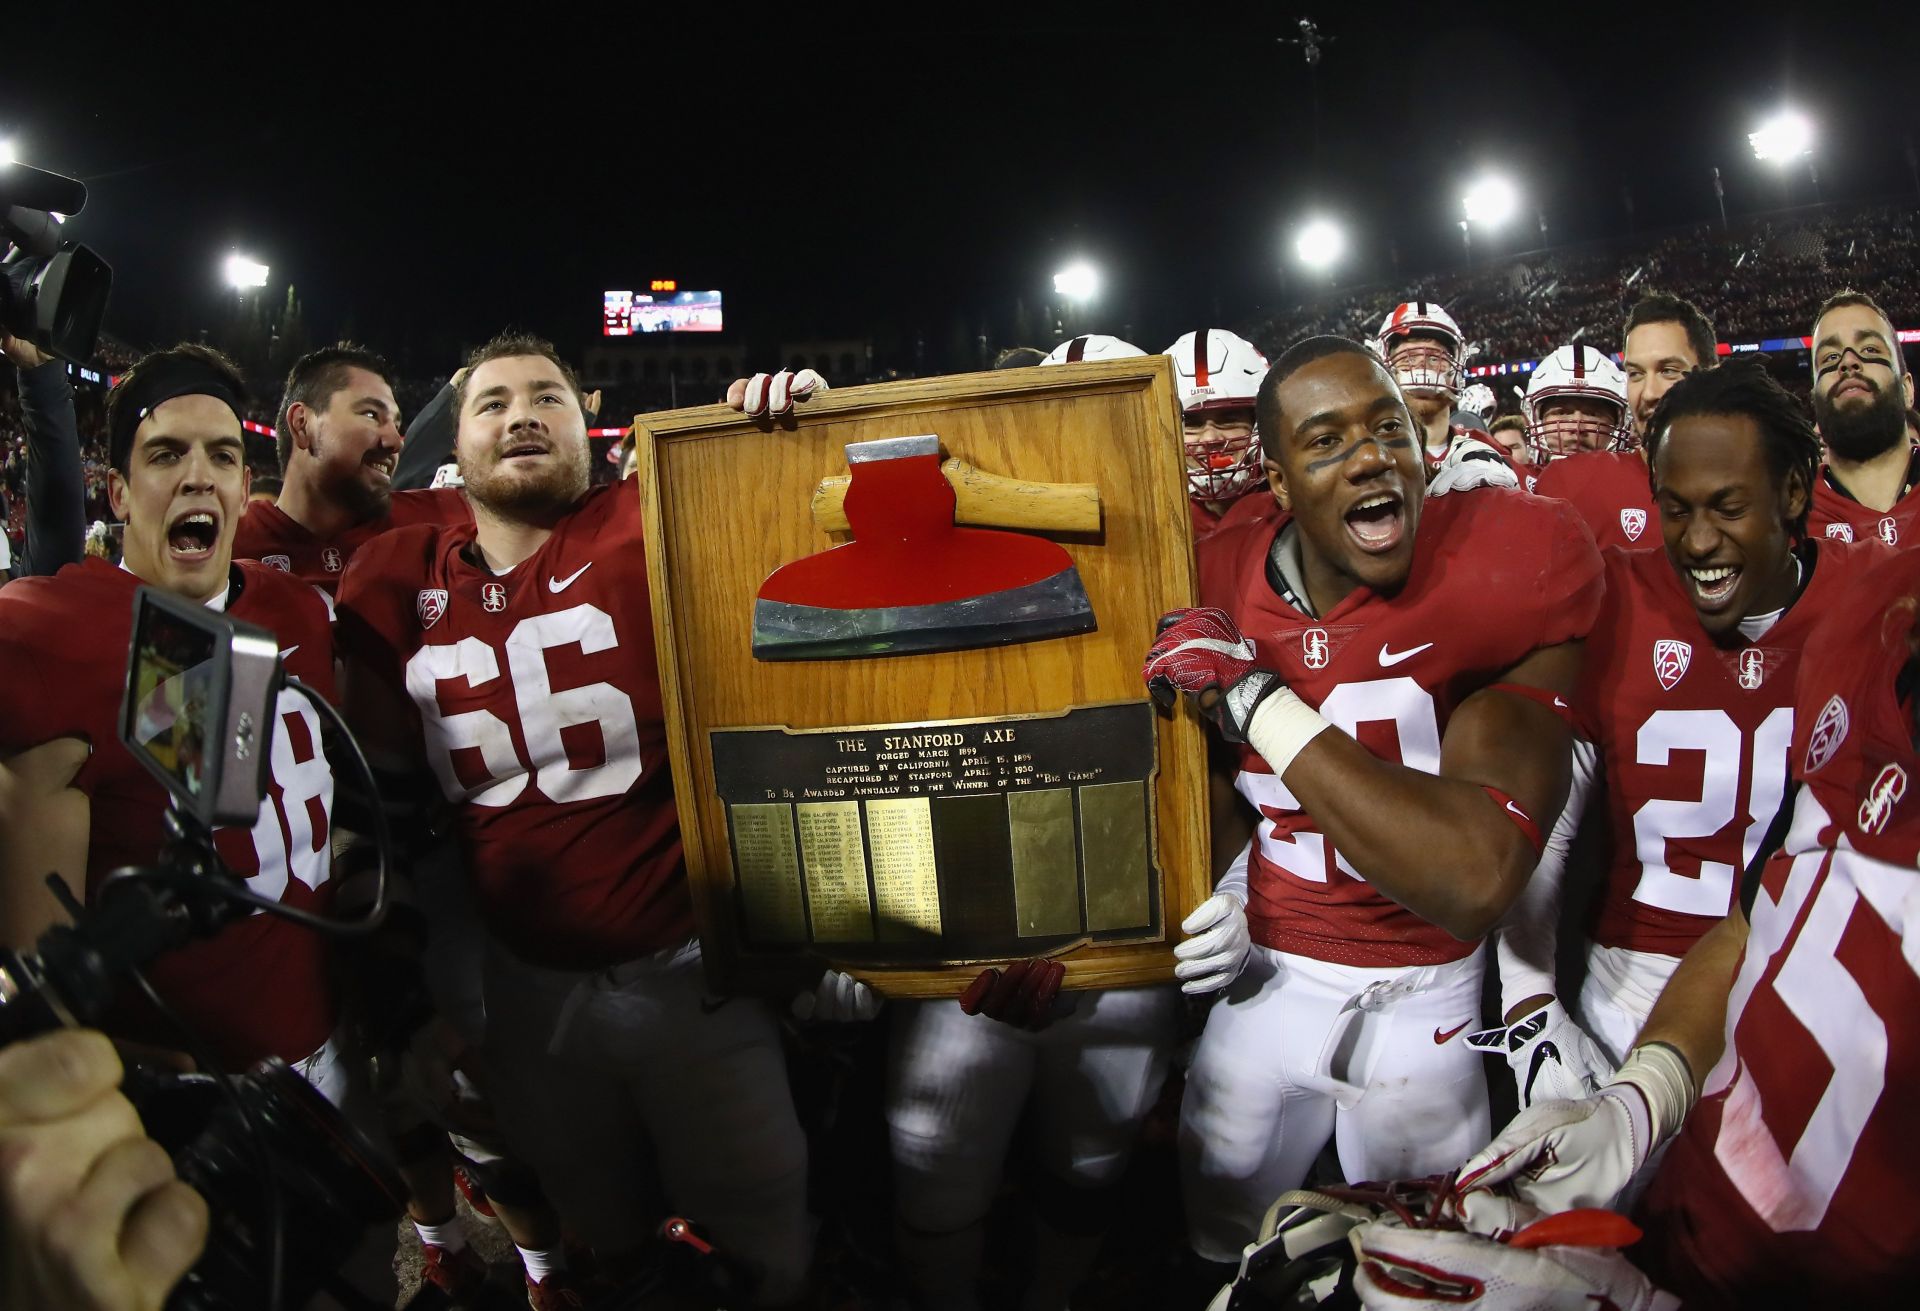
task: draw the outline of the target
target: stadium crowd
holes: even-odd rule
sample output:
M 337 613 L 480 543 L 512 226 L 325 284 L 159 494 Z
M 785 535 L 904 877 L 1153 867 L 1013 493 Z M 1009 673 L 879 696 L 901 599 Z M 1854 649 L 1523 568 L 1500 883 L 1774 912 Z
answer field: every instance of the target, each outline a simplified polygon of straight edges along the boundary
M 1178 924 L 1170 983 L 1071 990 L 1056 959 L 1001 961 L 952 999 L 885 998 L 885 973 L 838 970 L 778 998 L 708 992 L 674 804 L 638 495 L 604 481 L 587 436 L 600 402 L 553 344 L 510 333 L 479 346 L 449 380 L 405 381 L 365 347 L 324 346 L 263 381 L 205 345 L 104 352 L 110 393 L 21 355 L 0 407 L 9 520 L 23 574 L 0 591 L 0 943 L 25 949 L 58 920 L 49 870 L 85 901 L 159 840 L 165 795 L 117 740 L 135 590 L 144 584 L 271 631 L 286 669 L 337 707 L 372 762 L 368 788 L 306 699 L 279 691 L 267 793 L 254 822 L 215 833 L 220 857 L 269 904 L 349 916 L 365 905 L 377 828 L 397 833 L 406 873 L 381 933 L 343 945 L 275 915 L 251 915 L 154 963 L 151 984 L 229 1073 L 276 1056 L 391 1150 L 424 1283 L 452 1305 L 1003 1308 L 1303 1306 L 1342 1296 L 1370 1307 L 1905 1305 L 1920 1264 L 1920 1149 L 1905 1116 L 1920 1080 L 1915 697 L 1920 658 L 1920 469 L 1900 327 L 1920 316 L 1909 210 L 1774 220 L 1513 260 L 1337 297 L 1254 326 L 1191 331 L 1166 347 L 1180 401 L 1198 595 L 1139 639 L 1144 695 L 1207 723 L 1213 772 L 1211 894 Z M 155 1305 L 208 1226 L 112 1091 L 116 1058 L 100 1047 L 0 1056 L 0 1186 L 16 1246 L 43 1230 L 76 1305 Z M 755 418 L 802 409 L 834 379 L 783 370 L 734 380 L 724 399 Z M 1758 360 L 1720 358 L 1718 342 L 1772 332 L 1807 340 L 1811 379 L 1794 395 Z M 131 999 L 106 1022 L 125 1060 L 185 1061 L 159 1014 Z M 1145 355 L 1138 345 L 1091 333 L 999 360 L 1014 369 Z M 1476 358 L 1533 361 L 1515 420 L 1466 371 Z M 508 1269 L 489 1268 L 469 1227 L 488 1219 L 512 1240 Z M 122 526 L 99 560 L 82 529 L 110 517 Z M 376 1273 L 393 1258 L 391 1229 L 366 1242 Z

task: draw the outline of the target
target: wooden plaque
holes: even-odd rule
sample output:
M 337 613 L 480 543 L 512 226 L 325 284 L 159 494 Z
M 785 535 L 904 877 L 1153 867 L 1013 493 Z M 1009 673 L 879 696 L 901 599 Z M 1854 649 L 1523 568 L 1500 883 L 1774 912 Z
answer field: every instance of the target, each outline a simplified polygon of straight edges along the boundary
M 1067 964 L 1066 987 L 1125 986 L 1170 980 L 1177 925 L 1208 893 L 1205 745 L 1197 718 L 1152 710 L 1139 671 L 1160 614 L 1193 603 L 1195 588 L 1180 418 L 1170 360 L 1151 357 L 937 378 L 824 391 L 781 420 L 750 420 L 723 405 L 636 416 L 634 422 L 669 748 L 692 893 L 710 975 L 717 988 L 750 990 L 790 985 L 828 961 L 893 996 L 957 996 L 986 963 L 1044 954 Z M 1098 530 L 1037 533 L 1065 547 L 1094 611 L 1094 631 L 998 646 L 863 658 L 756 660 L 752 650 L 756 592 L 775 569 L 847 541 L 823 481 L 848 475 L 848 443 L 937 434 L 946 455 L 993 475 L 1097 489 Z M 1066 522 L 1087 513 L 1062 492 L 1041 517 Z

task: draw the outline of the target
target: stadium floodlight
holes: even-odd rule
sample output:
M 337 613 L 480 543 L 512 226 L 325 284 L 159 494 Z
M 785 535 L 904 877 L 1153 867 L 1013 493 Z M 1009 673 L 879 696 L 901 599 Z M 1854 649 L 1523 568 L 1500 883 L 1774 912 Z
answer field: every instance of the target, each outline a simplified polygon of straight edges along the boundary
M 13 143 L 10 139 L 0 138 L 0 167 L 9 166 L 15 163 L 17 159 Z
M 263 287 L 267 285 L 270 270 L 268 266 L 238 253 L 228 256 L 224 264 L 224 279 L 230 287 L 240 290 Z
M 1100 287 L 1100 276 L 1098 270 L 1091 264 L 1083 260 L 1071 264 L 1054 274 L 1053 285 L 1055 293 L 1073 302 L 1086 302 L 1096 298 Z
M 1814 136 L 1812 123 L 1805 115 L 1795 110 L 1788 109 L 1781 111 L 1764 122 L 1758 129 L 1747 136 L 1757 160 L 1779 163 L 1785 163 L 1811 153 Z
M 1488 228 L 1498 227 L 1512 217 L 1519 207 L 1518 192 L 1510 181 L 1497 175 L 1489 175 L 1478 180 L 1467 189 L 1462 200 L 1466 221 Z
M 1294 251 L 1301 262 L 1309 267 L 1325 269 L 1342 259 L 1346 249 L 1346 235 L 1338 225 L 1326 218 L 1316 218 L 1307 222 L 1297 234 Z

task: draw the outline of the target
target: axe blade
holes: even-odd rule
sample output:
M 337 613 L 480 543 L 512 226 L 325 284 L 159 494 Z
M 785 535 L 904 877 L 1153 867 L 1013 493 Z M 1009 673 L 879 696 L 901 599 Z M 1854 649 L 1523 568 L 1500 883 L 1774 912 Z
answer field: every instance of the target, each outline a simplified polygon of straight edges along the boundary
M 862 608 L 821 607 L 762 599 L 755 602 L 751 652 L 757 660 L 773 661 L 868 657 L 979 648 L 1091 632 L 1098 624 L 1078 572 L 1072 566 L 1029 585 L 936 604 Z

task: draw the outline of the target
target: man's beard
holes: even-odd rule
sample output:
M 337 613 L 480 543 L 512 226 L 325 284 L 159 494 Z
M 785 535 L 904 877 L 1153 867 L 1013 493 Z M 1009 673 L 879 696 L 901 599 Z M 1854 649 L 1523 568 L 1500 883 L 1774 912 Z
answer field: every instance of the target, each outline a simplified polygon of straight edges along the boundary
M 572 459 L 555 447 L 556 461 L 535 477 L 505 474 L 496 458 L 479 477 L 466 461 L 460 462 L 467 497 L 499 518 L 524 522 L 544 522 L 569 508 L 587 492 L 590 481 L 586 450 L 582 448 Z
M 1897 387 L 1879 387 L 1869 383 L 1873 388 L 1870 404 L 1843 409 L 1832 402 L 1827 395 L 1815 394 L 1814 409 L 1820 433 L 1832 457 L 1852 463 L 1864 462 L 1885 453 L 1905 438 L 1906 416 L 1902 390 Z
M 323 461 L 320 467 L 320 489 L 327 499 L 344 507 L 356 523 L 364 523 L 384 515 L 389 511 L 391 496 L 391 483 L 374 488 L 365 481 L 366 464 L 344 471 L 330 467 Z M 321 447 L 316 443 L 313 453 L 317 460 L 321 455 Z

